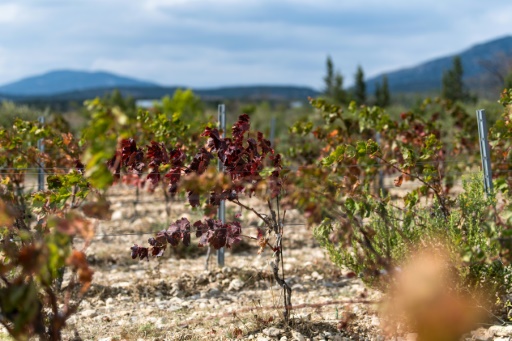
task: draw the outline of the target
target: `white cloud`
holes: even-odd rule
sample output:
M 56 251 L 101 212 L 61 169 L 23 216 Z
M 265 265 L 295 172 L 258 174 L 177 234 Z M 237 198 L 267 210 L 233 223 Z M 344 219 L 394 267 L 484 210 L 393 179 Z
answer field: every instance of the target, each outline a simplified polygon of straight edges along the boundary
M 21 0 L 4 3 L 0 0 L 0 84 L 19 78 L 57 68 L 104 69 L 165 84 L 182 84 L 196 86 L 261 83 L 300 84 L 320 87 L 326 54 L 330 54 L 349 84 L 358 64 L 362 65 L 367 76 L 397 68 L 414 65 L 429 59 L 457 52 L 475 43 L 512 33 L 512 5 L 505 5 L 501 1 L 453 0 L 443 2 L 399 0 L 134 0 Z
M 0 3 L 0 25 L 8 23 L 9 24 L 18 22 L 21 20 L 26 18 L 22 6 L 16 3 L 12 2 L 6 3 Z

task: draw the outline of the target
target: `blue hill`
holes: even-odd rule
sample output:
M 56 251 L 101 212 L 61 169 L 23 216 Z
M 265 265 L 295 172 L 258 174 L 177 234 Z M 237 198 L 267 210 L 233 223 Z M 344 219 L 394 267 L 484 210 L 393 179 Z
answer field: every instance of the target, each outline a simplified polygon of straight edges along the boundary
M 106 72 L 93 72 L 66 70 L 56 70 L 40 75 L 29 77 L 6 85 L 0 86 L 0 93 L 6 95 L 29 96 L 45 96 L 76 91 L 81 91 L 100 88 L 133 87 L 158 87 L 158 84 L 121 76 Z
M 400 69 L 395 71 L 387 72 L 389 87 L 391 92 L 423 92 L 440 91 L 442 82 L 442 74 L 453 66 L 453 56 L 460 55 L 464 71 L 464 79 L 466 83 L 471 89 L 478 90 L 487 87 L 499 86 L 488 70 L 483 64 L 488 63 L 496 65 L 502 64 L 506 58 L 510 59 L 512 55 L 512 36 L 508 36 L 476 45 L 462 52 L 425 62 L 414 67 Z M 377 83 L 381 81 L 384 74 L 366 80 L 368 93 L 373 94 Z

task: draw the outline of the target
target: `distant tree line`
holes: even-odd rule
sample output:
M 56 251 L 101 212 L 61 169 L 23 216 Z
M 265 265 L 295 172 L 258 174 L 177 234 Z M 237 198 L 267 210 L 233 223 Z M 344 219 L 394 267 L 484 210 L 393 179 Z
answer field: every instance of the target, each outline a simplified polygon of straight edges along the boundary
M 503 88 L 512 88 L 512 56 L 499 52 L 493 55 L 492 59 L 481 60 L 478 62 L 481 67 L 487 70 L 489 76 L 497 83 L 501 90 Z
M 383 107 L 389 106 L 391 102 L 391 98 L 387 75 L 382 76 L 381 81 L 375 85 L 375 91 L 374 96 L 369 98 L 365 81 L 363 68 L 358 65 L 354 80 L 354 86 L 350 89 L 345 90 L 343 86 L 344 78 L 340 71 L 336 70 L 331 57 L 329 55 L 326 62 L 326 74 L 324 78 L 324 84 L 323 95 L 336 104 L 348 104 L 353 101 L 360 105 L 366 105 L 371 104 Z M 452 67 L 444 72 L 442 76 L 441 89 L 441 98 L 454 102 L 475 103 L 477 99 L 476 95 L 471 93 L 468 88 L 464 83 L 464 70 L 460 56 L 455 56 L 453 59 Z M 489 63 L 484 65 L 487 69 L 494 70 L 504 88 L 512 88 L 512 68 L 508 68 L 503 72 L 494 64 Z
M 362 67 L 359 65 L 355 75 L 354 87 L 348 91 L 343 88 L 343 83 L 344 79 L 339 70 L 335 70 L 334 64 L 331 57 L 328 55 L 326 63 L 326 74 L 324 78 L 325 87 L 323 91 L 324 96 L 336 104 L 348 104 L 353 101 L 360 105 L 367 104 L 374 104 L 383 107 L 389 106 L 391 99 L 387 76 L 383 76 L 381 83 L 376 83 L 375 94 L 372 102 L 368 101 L 366 83 L 364 79 L 364 72 Z
M 476 97 L 470 94 L 469 89 L 465 85 L 463 81 L 463 76 L 464 72 L 460 56 L 454 56 L 453 61 L 452 68 L 448 70 L 443 73 L 442 82 L 441 97 L 445 99 L 450 100 L 454 102 L 476 102 Z

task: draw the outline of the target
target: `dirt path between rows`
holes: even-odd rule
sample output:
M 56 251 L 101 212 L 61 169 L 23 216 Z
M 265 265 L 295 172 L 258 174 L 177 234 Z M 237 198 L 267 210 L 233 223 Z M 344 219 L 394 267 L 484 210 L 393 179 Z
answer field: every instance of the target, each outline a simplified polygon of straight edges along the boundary
M 337 340 L 350 339 L 373 340 L 379 324 L 378 318 L 368 313 L 373 307 L 368 304 L 344 303 L 352 300 L 365 301 L 379 298 L 378 294 L 369 292 L 351 273 L 341 271 L 332 264 L 314 240 L 311 229 L 307 228 L 297 212 L 288 212 L 284 243 L 284 265 L 286 280 L 293 290 L 292 303 L 296 307 L 289 327 L 282 324 L 281 291 L 273 280 L 269 263 L 273 257 L 268 249 L 259 256 L 257 244 L 250 240 L 226 252 L 225 267 L 221 269 L 216 264 L 215 254 L 210 260 L 209 271 L 204 270 L 206 249 L 194 246 L 167 251 L 163 257 L 146 261 L 131 260 L 129 248 L 135 243 L 145 245 L 150 235 L 121 235 L 162 230 L 168 220 L 164 199 L 157 194 L 151 195 L 141 194 L 138 205 L 132 205 L 135 199 L 133 189 L 119 188 L 111 194 L 113 214 L 112 221 L 98 222 L 95 239 L 86 252 L 95 272 L 93 284 L 77 315 L 70 319 L 66 332 L 66 338 L 117 340 L 225 340 L 230 339 Z M 175 220 L 184 216 L 192 220 L 202 218 L 183 202 L 171 203 L 171 219 Z M 255 218 L 248 215 L 243 217 L 245 234 L 256 235 Z M 228 216 L 235 213 L 234 208 L 228 206 Z M 351 327 L 344 322 L 359 321 Z

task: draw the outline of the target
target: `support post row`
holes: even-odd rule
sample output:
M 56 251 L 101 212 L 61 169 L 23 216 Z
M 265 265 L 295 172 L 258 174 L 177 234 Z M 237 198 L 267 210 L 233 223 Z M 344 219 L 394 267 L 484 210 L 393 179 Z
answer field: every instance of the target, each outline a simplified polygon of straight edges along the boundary
M 44 191 L 44 179 L 45 181 L 44 172 L 44 164 L 42 160 L 43 159 L 39 159 L 38 172 L 38 191 Z M 38 150 L 42 153 L 45 151 L 43 139 L 42 138 L 38 140 L 37 145 Z M 44 116 L 40 116 L 38 120 L 41 125 L 41 127 L 43 126 L 45 122 L 45 118 Z
M 225 139 L 226 131 L 226 120 L 225 105 L 221 103 L 218 107 L 218 119 L 219 129 L 221 132 L 221 137 Z M 222 224 L 225 224 L 225 201 L 221 199 L 218 211 L 218 219 L 221 220 Z M 218 266 L 223 267 L 224 265 L 225 252 L 224 248 L 220 248 L 217 252 L 217 260 Z M 218 172 L 224 172 L 224 167 L 221 160 L 219 158 L 218 165 Z
M 490 155 L 490 149 L 488 139 L 488 130 L 487 126 L 485 110 L 481 109 L 476 111 L 478 127 L 481 157 L 482 163 L 482 167 L 484 175 L 484 186 L 487 196 L 491 195 L 493 190 L 492 175 Z

